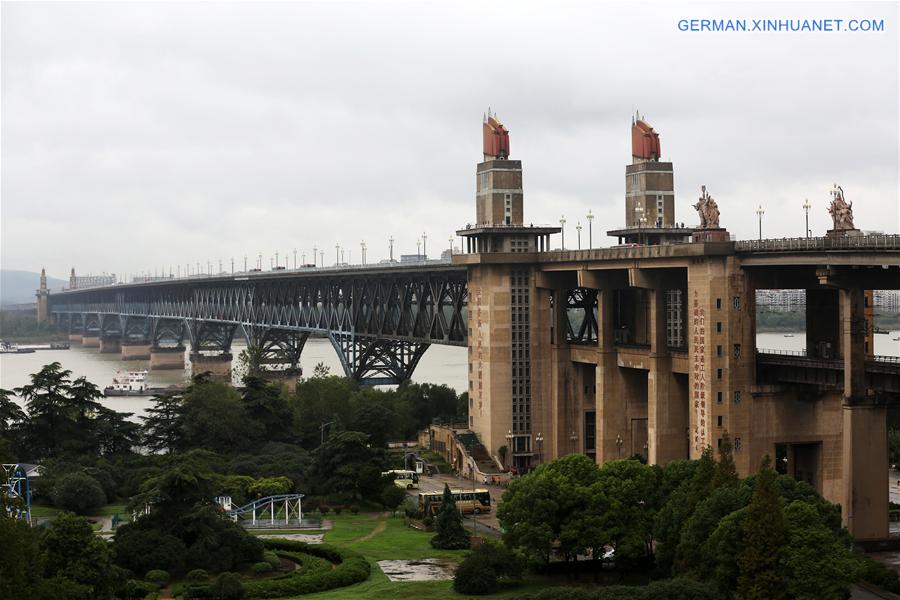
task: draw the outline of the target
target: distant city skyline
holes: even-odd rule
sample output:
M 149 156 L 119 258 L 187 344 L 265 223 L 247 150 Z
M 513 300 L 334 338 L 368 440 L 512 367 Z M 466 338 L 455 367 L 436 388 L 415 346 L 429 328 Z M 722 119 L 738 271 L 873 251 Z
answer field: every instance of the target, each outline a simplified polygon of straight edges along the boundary
M 387 258 L 392 237 L 395 256 L 414 253 L 424 232 L 431 255 L 437 257 L 455 230 L 474 220 L 475 166 L 481 158 L 481 117 L 490 105 L 511 132 L 511 158 L 523 161 L 525 222 L 556 224 L 565 214 L 567 247 L 592 211 L 594 246 L 616 244 L 604 232 L 624 225 L 624 166 L 630 162 L 630 118 L 638 109 L 660 134 L 662 158 L 674 164 L 677 222 L 698 223 L 692 205 L 705 184 L 721 209 L 721 223 L 738 239 L 757 238 L 757 206 L 763 206 L 763 237 L 804 237 L 804 200 L 810 201 L 809 226 L 815 236 L 831 227 L 827 208 L 833 183 L 842 184 L 861 230 L 899 231 L 897 3 L 841 3 L 829 5 L 829 18 L 883 17 L 889 25 L 883 33 L 708 33 L 678 31 L 678 20 L 691 17 L 821 18 L 821 7 L 807 2 L 722 5 L 657 3 L 557 3 L 551 13 L 530 3 L 505 4 L 377 2 L 211 3 L 3 3 L 2 8 L 2 266 L 68 277 L 68 272 L 132 274 L 177 266 L 262 259 L 324 252 L 325 265 L 334 263 L 337 243 L 358 263 L 364 240 L 369 263 Z

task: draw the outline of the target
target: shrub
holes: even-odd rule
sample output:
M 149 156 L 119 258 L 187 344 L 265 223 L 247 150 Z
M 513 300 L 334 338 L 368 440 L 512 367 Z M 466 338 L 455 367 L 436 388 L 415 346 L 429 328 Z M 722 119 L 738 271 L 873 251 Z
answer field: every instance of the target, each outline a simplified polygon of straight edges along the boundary
M 263 561 L 252 564 L 252 570 L 255 574 L 259 575 L 271 572 L 275 568 L 268 562 Z
M 281 568 L 281 560 L 275 552 L 268 550 L 266 550 L 263 555 L 263 560 L 271 565 L 272 569 L 277 569 Z
M 82 515 L 91 514 L 104 505 L 107 499 L 102 487 L 96 479 L 82 472 L 73 472 L 60 476 L 54 483 L 50 491 L 51 500 L 55 506 Z
M 343 507 L 340 505 L 336 506 L 335 506 L 333 510 L 336 515 L 340 515 L 342 513 Z
M 350 508 L 351 513 L 355 515 L 359 513 L 359 507 L 356 505 L 351 505 Z
M 187 573 L 186 578 L 187 582 L 191 584 L 204 584 L 208 582 L 209 576 L 207 571 L 203 569 L 193 569 Z
M 155 584 L 145 581 L 131 579 L 126 582 L 124 591 L 127 598 L 143 598 L 152 593 L 156 592 L 158 588 Z
M 320 512 L 323 516 L 328 514 L 330 510 L 329 506 L 325 504 L 321 504 L 323 505 L 320 505 L 319 510 Z
M 475 559 L 471 556 L 460 564 L 454 577 L 453 584 L 454 590 L 462 594 L 481 595 L 493 593 L 499 588 L 499 580 L 496 572 L 492 565 Z
M 237 600 L 244 597 L 244 590 L 238 574 L 230 572 L 224 572 L 218 575 L 210 587 L 210 591 L 211 597 L 217 600 Z
M 145 580 L 156 585 L 158 589 L 164 587 L 170 582 L 170 575 L 167 571 L 159 569 L 154 569 L 147 572 L 145 576 Z

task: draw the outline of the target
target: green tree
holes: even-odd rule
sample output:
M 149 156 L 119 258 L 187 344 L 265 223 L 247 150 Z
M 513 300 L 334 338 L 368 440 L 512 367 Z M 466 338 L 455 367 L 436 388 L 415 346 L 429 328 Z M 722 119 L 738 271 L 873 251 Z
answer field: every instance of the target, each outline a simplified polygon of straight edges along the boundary
M 262 437 L 263 428 L 259 423 L 247 420 L 240 396 L 234 388 L 223 382 L 207 380 L 196 382 L 185 392 L 180 421 L 181 443 L 185 448 L 206 448 L 214 451 L 221 448 L 247 448 Z
M 173 452 L 180 445 L 182 437 L 181 426 L 181 413 L 183 400 L 181 396 L 173 394 L 163 394 L 153 398 L 154 405 L 146 410 L 147 416 L 140 417 L 143 423 L 141 428 L 144 446 L 155 452 Z
M 103 489 L 96 479 L 82 472 L 72 472 L 63 475 L 56 479 L 51 490 L 51 498 L 55 506 L 82 515 L 88 515 L 95 512 L 106 503 L 107 498 Z
M 17 403 L 12 400 L 13 393 L 12 391 L 0 388 L 0 436 L 8 436 L 18 425 L 26 420 L 26 415 Z
M 365 473 L 378 469 L 380 474 L 381 466 L 375 454 L 368 444 L 368 436 L 362 432 L 345 431 L 330 436 L 323 445 L 316 450 L 310 475 L 313 483 L 320 492 L 326 494 L 339 494 L 355 498 L 363 497 L 364 479 Z M 375 493 L 380 492 L 380 486 Z
M 90 591 L 90 597 L 98 599 L 112 598 L 114 590 L 124 581 L 123 573 L 112 565 L 112 555 L 107 543 L 101 538 L 95 535 L 87 520 L 70 513 L 64 513 L 55 519 L 42 537 L 42 545 L 46 553 L 45 575 L 50 578 L 62 578 L 87 587 Z
M 70 418 L 66 395 L 69 389 L 71 372 L 62 368 L 60 363 L 54 362 L 44 366 L 38 373 L 30 375 L 31 383 L 13 390 L 17 395 L 25 399 L 28 412 L 27 442 L 32 451 L 39 457 L 54 456 L 58 454 L 63 445 Z
M 38 530 L 30 527 L 25 521 L 8 518 L 5 510 L 0 510 L 0 582 L 0 598 L 32 598 L 36 596 L 38 583 L 43 576 L 44 564 L 46 557 L 39 543 Z M 5 505 L 6 498 L 0 493 L 0 505 Z
M 257 441 L 287 441 L 291 435 L 293 422 L 293 413 L 288 402 L 282 395 L 280 387 L 274 385 L 257 376 L 248 375 L 243 378 L 244 388 L 241 395 L 242 405 L 247 416 L 252 422 L 256 423 L 261 434 Z
M 635 460 L 622 460 L 605 463 L 600 469 L 597 480 L 591 487 L 592 495 L 607 499 L 600 515 L 604 538 L 614 545 L 617 564 L 622 564 L 626 561 L 633 561 L 652 553 L 652 538 L 655 513 L 652 500 L 654 496 L 656 483 L 656 475 L 653 468 Z
M 397 508 L 403 503 L 407 496 L 405 490 L 393 484 L 388 484 L 383 489 L 381 495 L 381 503 L 386 509 L 391 510 L 392 514 L 396 513 Z
M 92 425 L 95 437 L 95 445 L 99 453 L 106 456 L 123 454 L 131 452 L 134 447 L 140 444 L 141 438 L 141 426 L 128 419 L 134 413 L 120 413 L 100 406 L 94 416 Z
M 733 445 L 730 437 L 726 429 L 722 437 L 718 450 L 719 454 L 719 460 L 716 465 L 715 472 L 712 482 L 712 487 L 715 488 L 722 486 L 738 485 L 739 479 L 733 457 Z
M 297 386 L 292 405 L 295 415 L 296 431 L 301 446 L 310 449 L 318 447 L 322 440 L 323 424 L 333 423 L 330 431 L 334 431 L 338 426 L 351 422 L 353 412 L 350 401 L 356 387 L 355 383 L 344 378 L 328 376 L 310 378 L 300 382 Z
M 289 493 L 293 489 L 294 485 L 289 478 L 281 476 L 281 477 L 262 478 L 254 481 L 248 486 L 247 491 L 248 495 L 259 498 Z
M 774 483 L 776 476 L 770 465 L 770 459 L 767 454 L 763 460 L 749 506 L 743 529 L 744 546 L 738 560 L 739 572 L 736 600 L 779 600 L 786 597 L 786 587 L 779 566 L 783 557 L 786 533 L 781 503 L 776 491 Z
M 454 590 L 462 594 L 479 595 L 493 593 L 499 589 L 502 581 L 510 583 L 519 582 L 525 567 L 521 558 L 502 544 L 485 540 L 462 561 L 458 568 L 453 581 Z
M 462 516 L 457 508 L 451 492 L 449 486 L 445 484 L 442 501 L 435 517 L 435 528 L 436 534 L 430 541 L 432 547 L 439 549 L 464 549 L 470 547 L 470 539 L 462 524 Z

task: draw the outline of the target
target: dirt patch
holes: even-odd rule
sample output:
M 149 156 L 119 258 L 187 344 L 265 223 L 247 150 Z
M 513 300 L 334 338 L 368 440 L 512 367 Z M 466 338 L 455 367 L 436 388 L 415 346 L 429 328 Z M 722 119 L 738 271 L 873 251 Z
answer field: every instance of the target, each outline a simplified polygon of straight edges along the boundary
M 374 517 L 380 521 L 373 530 L 367 534 L 359 537 L 352 540 L 351 543 L 363 542 L 371 539 L 385 530 L 387 524 L 386 520 L 391 514 L 387 512 L 382 512 Z
M 264 539 L 280 539 L 304 542 L 310 544 L 323 544 L 324 534 L 300 534 L 292 533 L 290 534 L 262 534 L 256 537 Z
M 444 559 L 421 559 L 419 560 L 382 560 L 377 563 L 385 575 L 393 582 L 418 581 L 434 581 L 449 580 L 453 578 L 457 565 L 452 561 Z

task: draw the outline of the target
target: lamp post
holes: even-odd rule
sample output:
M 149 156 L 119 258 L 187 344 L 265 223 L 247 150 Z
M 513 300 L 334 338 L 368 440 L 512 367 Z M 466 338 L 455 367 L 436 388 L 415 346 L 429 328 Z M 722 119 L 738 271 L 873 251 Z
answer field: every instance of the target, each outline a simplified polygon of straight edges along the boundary
M 313 255 L 314 267 L 317 266 L 317 250 L 318 250 L 316 246 L 314 246 L 313 249 Z
M 576 226 L 577 234 L 577 247 L 579 251 L 581 248 L 581 234 L 582 226 L 580 222 L 581 221 L 579 221 Z
M 276 268 L 279 266 L 279 254 L 276 250 L 275 255 L 275 262 L 274 264 Z
M 422 248 L 423 260 L 427 260 L 427 236 L 425 232 L 423 232 L 422 237 Z
M 301 254 L 301 261 L 304 266 L 305 266 L 306 262 L 306 253 L 304 252 L 302 253 Z
M 624 443 L 624 441 L 621 436 L 622 435 L 617 434 L 615 442 L 616 446 L 617 446 L 618 458 L 621 458 L 621 450 Z
M 539 431 L 535 439 L 536 444 L 538 452 L 538 462 L 541 463 L 542 461 L 542 449 L 544 438 Z
M 562 215 L 559 222 L 560 222 L 561 228 L 561 242 L 562 250 L 565 250 L 564 235 L 564 229 L 566 221 L 564 215 Z
M 452 258 L 453 252 L 453 242 L 454 238 L 455 237 L 451 236 L 448 238 L 449 248 L 449 253 Z
M 809 221 L 808 217 L 810 208 L 812 206 L 807 197 L 803 205 L 805 213 L 805 225 L 806 237 L 808 240 L 810 236 Z
M 594 219 L 594 215 L 592 214 L 591 210 L 589 210 L 586 217 L 588 222 L 589 236 L 589 249 L 592 249 L 592 220 Z
M 336 244 L 335 248 L 336 252 L 336 259 L 335 263 L 337 266 L 340 262 L 340 244 Z
M 421 260 L 421 240 L 417 240 L 417 260 Z
M 510 458 L 510 463 L 512 462 L 513 446 L 513 441 L 514 437 L 510 428 L 505 437 L 507 441 L 508 454 Z M 508 468 L 507 466 L 507 470 L 509 470 Z
M 234 259 L 232 256 L 230 260 L 231 262 L 231 273 L 233 276 L 234 272 Z
M 324 250 L 321 250 L 319 251 L 320 255 L 320 263 L 323 268 L 324 266 Z
M 393 252 L 394 238 L 391 236 L 388 241 L 389 241 L 389 259 L 392 263 L 393 261 Z
M 761 242 L 762 238 L 762 215 L 766 212 L 760 204 L 756 210 L 756 211 L 759 221 L 759 239 Z
M 362 259 L 362 264 L 366 266 L 366 245 L 364 241 L 361 241 Z
M 644 219 L 643 215 L 644 211 L 643 206 L 639 205 L 634 208 L 635 215 L 635 220 L 637 224 L 639 230 L 638 237 L 638 244 L 641 245 L 642 243 L 642 234 L 641 230 Z
M 323 422 L 320 426 L 321 437 L 320 446 L 324 444 L 324 431 L 326 427 L 334 423 L 334 421 L 330 421 L 332 422 Z
M 293 249 L 293 267 L 296 271 L 297 268 L 297 248 Z

